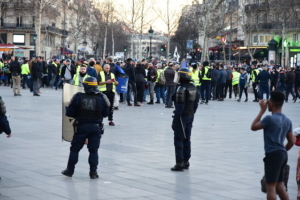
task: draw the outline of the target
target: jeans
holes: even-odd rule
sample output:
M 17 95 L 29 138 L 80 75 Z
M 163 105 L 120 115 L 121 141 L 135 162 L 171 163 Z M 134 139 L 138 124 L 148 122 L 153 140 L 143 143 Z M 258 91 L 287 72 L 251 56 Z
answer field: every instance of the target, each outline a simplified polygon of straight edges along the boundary
M 217 83 L 216 81 L 212 81 L 211 84 L 211 89 L 213 97 L 213 99 L 216 99 Z M 205 97 L 200 96 L 203 98 Z
M 156 83 L 151 81 L 148 81 L 149 90 L 150 96 L 150 101 L 153 101 L 154 99 L 154 88 Z
M 227 95 L 227 91 L 229 88 L 229 98 L 233 97 L 232 96 L 232 80 L 227 80 L 226 82 L 225 91 L 224 97 L 225 99 Z M 222 95 L 221 98 L 223 98 Z
M 227 96 L 225 95 L 224 94 L 224 90 L 226 83 L 218 83 L 219 86 L 218 87 L 220 98 L 218 99 L 222 99 Z
M 270 93 L 269 89 L 270 89 L 268 84 L 260 84 L 259 87 L 260 96 L 260 100 L 264 99 L 263 98 L 263 94 L 266 93 L 266 97 L 268 98 L 266 98 L 268 101 L 269 97 L 269 93 Z
M 255 98 L 255 100 L 259 100 L 259 96 L 258 92 L 256 88 L 257 87 L 257 83 L 255 82 L 254 82 L 253 81 L 252 86 Z
M 134 95 L 134 104 L 137 104 L 137 96 L 136 83 L 131 81 L 132 82 L 128 82 L 128 86 L 127 97 L 127 103 L 130 104 L 130 91 L 132 91 Z
M 28 75 L 24 74 L 23 76 L 22 74 L 23 79 L 22 84 L 22 88 L 25 89 L 27 84 L 27 87 L 29 85 L 28 82 Z
M 147 95 L 149 95 L 149 88 L 144 88 L 144 90 L 143 101 L 147 101 L 146 100 Z
M 166 86 L 167 91 L 166 98 L 166 106 L 171 107 L 172 107 L 173 104 L 172 99 L 173 95 L 174 95 L 176 90 L 176 86 L 174 85 L 175 86 L 171 85 L 173 86 Z
M 106 95 L 110 103 L 109 111 L 108 115 L 108 119 L 109 121 L 113 121 L 113 117 L 114 105 L 114 101 L 115 93 L 111 91 L 110 92 L 104 91 L 103 93 Z
M 208 102 L 210 97 L 210 93 L 211 81 L 209 80 L 202 80 L 201 88 L 201 92 L 202 100 L 206 100 L 204 101 Z M 204 96 L 204 92 L 206 92 L 205 97 Z
M 279 82 L 279 87 L 278 87 L 281 92 L 284 92 L 285 90 L 285 83 L 283 83 Z
M 56 84 L 56 88 L 60 85 L 61 81 L 61 75 L 58 75 Z
M 293 91 L 293 84 L 286 84 L 286 90 L 285 101 L 288 102 L 288 99 L 290 92 L 293 97 L 294 100 L 295 96 L 295 95 Z
M 98 162 L 99 159 L 98 154 L 98 150 L 100 146 L 101 134 L 102 132 L 100 126 L 97 124 L 87 124 L 83 125 L 79 125 L 77 129 L 77 133 L 73 135 L 73 139 L 71 143 L 70 152 L 67 168 L 73 172 L 78 161 L 79 150 L 80 151 L 84 145 L 86 139 L 88 139 L 88 142 L 87 147 L 89 151 L 89 159 L 88 159 L 90 166 L 90 170 L 93 171 L 97 170 Z
M 248 88 L 247 86 L 245 89 L 245 85 L 241 85 L 243 84 L 239 85 L 240 89 L 239 95 L 239 99 L 241 99 L 243 91 L 244 91 L 246 98 L 247 100 L 248 98 L 248 90 L 247 92 Z
M 33 92 L 34 94 L 38 94 L 39 88 L 38 89 L 39 80 L 33 80 Z
M 156 93 L 157 102 L 160 103 L 160 98 L 162 98 L 164 104 L 166 102 L 165 91 L 165 86 L 163 85 L 159 85 L 157 84 L 155 89 Z
M 142 83 L 138 83 L 136 84 L 137 90 L 137 101 L 139 102 L 143 102 L 144 92 L 144 84 Z

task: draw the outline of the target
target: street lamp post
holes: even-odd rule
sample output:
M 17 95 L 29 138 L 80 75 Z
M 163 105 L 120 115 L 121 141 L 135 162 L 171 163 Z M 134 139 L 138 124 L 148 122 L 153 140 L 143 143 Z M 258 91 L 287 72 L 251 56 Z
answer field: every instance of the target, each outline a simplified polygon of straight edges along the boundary
M 37 34 L 33 34 L 34 44 L 34 53 L 33 57 L 36 57 L 36 44 Z
M 152 59 L 152 42 L 153 32 L 154 32 L 151 26 L 149 30 L 149 32 L 148 30 L 150 41 L 150 59 Z
M 84 54 L 84 58 L 86 58 L 86 47 L 88 43 L 86 41 L 82 41 L 84 42 L 82 43 L 85 48 Z

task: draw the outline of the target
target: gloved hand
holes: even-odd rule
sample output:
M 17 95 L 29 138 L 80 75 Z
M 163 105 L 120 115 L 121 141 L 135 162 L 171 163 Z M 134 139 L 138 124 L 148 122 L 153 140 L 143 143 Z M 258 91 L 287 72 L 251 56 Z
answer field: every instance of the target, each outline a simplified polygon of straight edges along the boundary
M 176 130 L 176 126 L 174 122 L 173 121 L 171 128 L 172 126 L 172 130 L 175 131 Z

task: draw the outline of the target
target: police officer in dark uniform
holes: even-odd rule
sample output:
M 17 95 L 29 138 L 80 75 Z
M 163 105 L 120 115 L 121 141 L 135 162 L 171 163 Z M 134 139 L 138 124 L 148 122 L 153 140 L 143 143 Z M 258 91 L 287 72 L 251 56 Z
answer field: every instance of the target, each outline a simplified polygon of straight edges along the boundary
M 174 143 L 175 147 L 176 165 L 170 170 L 175 171 L 182 171 L 189 168 L 189 160 L 191 156 L 191 144 L 190 139 L 191 135 L 191 131 L 195 113 L 198 107 L 199 99 L 199 95 L 197 91 L 197 87 L 192 83 L 191 77 L 192 75 L 189 69 L 185 68 L 181 68 L 178 72 L 179 82 L 180 84 L 177 90 L 176 95 L 175 109 L 173 119 L 172 128 L 174 132 Z
M 102 124 L 103 118 L 108 116 L 108 109 L 110 105 L 109 101 L 105 95 L 98 90 L 98 86 L 97 79 L 93 77 L 87 77 L 84 81 L 83 85 L 84 87 L 85 93 L 78 93 L 73 96 L 68 107 L 66 107 L 66 116 L 75 118 L 74 127 L 74 134 L 70 149 L 70 153 L 67 168 L 61 173 L 64 175 L 70 177 L 73 175 L 76 163 L 78 162 L 78 156 L 79 152 L 82 148 L 85 143 L 86 139 L 88 139 L 88 144 L 87 146 L 90 154 L 89 156 L 90 172 L 89 174 L 91 179 L 95 179 L 98 178 L 97 170 L 98 162 L 98 149 L 100 145 L 100 140 L 103 133 L 103 126 Z

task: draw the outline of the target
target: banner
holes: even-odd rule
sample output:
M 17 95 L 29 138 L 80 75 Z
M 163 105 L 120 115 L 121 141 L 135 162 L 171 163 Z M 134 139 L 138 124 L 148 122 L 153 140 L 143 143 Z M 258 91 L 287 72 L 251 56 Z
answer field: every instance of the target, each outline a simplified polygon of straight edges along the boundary
M 24 50 L 22 49 L 14 49 L 14 56 L 16 57 L 20 57 L 18 58 L 23 57 L 24 57 Z
M 193 40 L 187 40 L 186 47 L 188 49 L 193 49 Z

